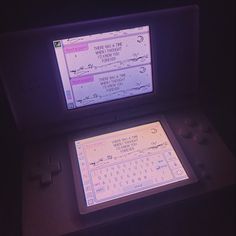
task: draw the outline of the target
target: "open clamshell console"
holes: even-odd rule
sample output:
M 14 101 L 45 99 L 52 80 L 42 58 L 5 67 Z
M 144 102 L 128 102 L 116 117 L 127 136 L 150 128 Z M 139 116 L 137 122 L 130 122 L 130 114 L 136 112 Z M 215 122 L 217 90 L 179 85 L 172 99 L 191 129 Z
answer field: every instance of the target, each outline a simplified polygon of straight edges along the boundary
M 214 191 L 235 184 L 234 166 L 235 162 L 234 158 L 203 114 L 197 102 L 198 80 L 198 6 L 187 6 L 183 7 L 70 24 L 1 35 L 0 39 L 2 50 L 0 59 L 1 75 L 16 123 L 25 141 L 25 154 L 22 177 L 22 215 L 23 235 L 65 235 L 144 212 L 157 209 L 161 206 Z

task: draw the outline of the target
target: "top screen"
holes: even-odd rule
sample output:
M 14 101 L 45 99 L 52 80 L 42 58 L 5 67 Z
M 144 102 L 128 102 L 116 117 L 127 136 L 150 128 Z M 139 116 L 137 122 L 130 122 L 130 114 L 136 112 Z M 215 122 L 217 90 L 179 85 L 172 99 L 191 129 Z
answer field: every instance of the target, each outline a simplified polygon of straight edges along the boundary
M 150 42 L 149 26 L 143 26 L 134 28 L 97 34 L 79 37 L 57 40 L 53 42 L 62 81 L 66 101 L 68 109 L 72 109 L 114 100 L 149 93 L 153 91 Z

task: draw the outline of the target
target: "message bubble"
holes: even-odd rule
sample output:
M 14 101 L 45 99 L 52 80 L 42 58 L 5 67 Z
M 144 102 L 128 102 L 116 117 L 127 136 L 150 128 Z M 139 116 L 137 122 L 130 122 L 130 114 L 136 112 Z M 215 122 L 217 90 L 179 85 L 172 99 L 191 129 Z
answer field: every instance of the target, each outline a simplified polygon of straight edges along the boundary
M 142 66 L 129 68 L 121 70 L 98 74 L 93 75 L 93 81 L 90 76 L 86 76 L 85 82 L 81 84 L 80 78 L 84 78 L 79 76 L 75 83 L 74 81 L 72 87 L 75 98 L 76 104 L 79 107 L 111 100 L 115 100 L 117 99 L 151 92 L 153 88 L 152 85 L 152 78 L 151 65 Z
M 86 42 L 74 44 L 67 44 L 64 49 L 66 54 L 65 55 L 67 63 L 69 75 L 70 77 L 81 76 L 100 73 L 122 69 L 149 63 L 151 62 L 150 43 L 149 33 L 146 28 L 141 28 L 134 33 L 131 33 L 120 31 L 112 37 L 107 38 L 105 34 L 101 35 L 105 38 L 93 39 L 93 34 Z

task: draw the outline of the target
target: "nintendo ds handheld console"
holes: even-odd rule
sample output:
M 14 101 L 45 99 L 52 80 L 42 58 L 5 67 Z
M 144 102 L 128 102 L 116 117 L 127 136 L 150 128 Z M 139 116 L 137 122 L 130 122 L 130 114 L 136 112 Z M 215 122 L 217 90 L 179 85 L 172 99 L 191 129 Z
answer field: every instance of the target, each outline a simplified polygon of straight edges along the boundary
M 66 235 L 119 219 L 149 211 L 171 203 L 208 193 L 235 184 L 234 158 L 201 111 L 197 102 L 198 62 L 198 9 L 195 5 L 178 8 L 71 24 L 3 35 L 0 39 L 2 50 L 0 61 L 2 78 L 15 119 L 25 141 L 25 157 L 23 165 L 22 192 L 22 214 L 23 235 Z

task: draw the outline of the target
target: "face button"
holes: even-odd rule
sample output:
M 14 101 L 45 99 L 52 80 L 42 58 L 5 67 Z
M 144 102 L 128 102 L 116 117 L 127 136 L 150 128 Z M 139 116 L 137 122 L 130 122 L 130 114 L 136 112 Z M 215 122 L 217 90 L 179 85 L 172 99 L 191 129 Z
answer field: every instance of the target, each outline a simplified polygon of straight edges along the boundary
M 195 136 L 194 134 L 193 140 L 197 142 L 199 144 L 207 144 L 207 140 L 205 136 L 200 134 L 196 134 Z
M 192 135 L 191 131 L 187 128 L 180 128 L 178 133 L 180 133 L 178 134 L 184 138 L 191 138 L 192 136 Z
M 204 123 L 202 124 L 200 124 L 199 127 L 200 130 L 205 133 L 211 133 L 211 128 L 208 124 Z
M 184 121 L 184 122 L 187 126 L 192 127 L 197 126 L 197 121 L 191 118 L 186 118 Z

